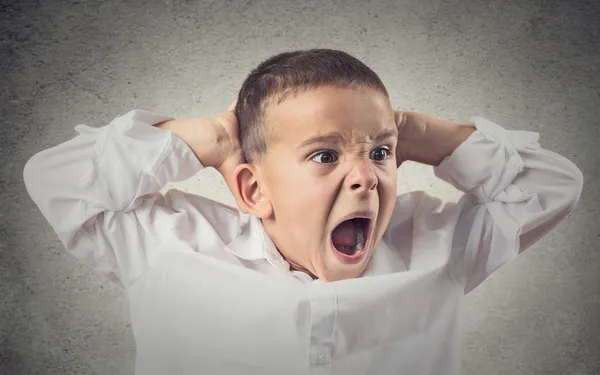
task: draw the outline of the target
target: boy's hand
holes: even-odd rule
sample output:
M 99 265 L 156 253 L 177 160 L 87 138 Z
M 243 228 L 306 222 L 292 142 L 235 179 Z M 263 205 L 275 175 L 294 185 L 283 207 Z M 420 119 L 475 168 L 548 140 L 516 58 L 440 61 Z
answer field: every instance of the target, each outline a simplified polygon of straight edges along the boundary
M 239 141 L 238 122 L 234 112 L 236 102 L 233 102 L 226 111 L 215 116 L 209 116 L 171 120 L 155 125 L 159 128 L 170 131 L 180 137 L 192 150 L 204 167 L 213 167 L 222 175 L 230 190 L 234 192 L 236 188 L 233 178 L 233 173 L 236 167 L 245 162 Z
M 424 114 L 413 112 L 397 110 L 394 114 L 396 125 L 399 133 L 396 151 L 397 159 L 397 167 L 403 162 L 408 160 L 434 166 L 437 166 L 477 129 L 471 124 L 467 124 L 463 125 Z
M 237 118 L 234 113 L 236 102 L 234 101 L 228 108 L 227 112 L 215 116 L 221 127 L 221 133 L 218 137 L 224 141 L 219 143 L 221 143 L 220 157 L 217 163 L 214 167 L 223 177 L 231 192 L 234 192 L 235 186 L 233 179 L 233 172 L 238 165 L 245 163 L 239 140 L 239 130 Z
M 228 171 L 232 171 L 236 166 L 242 162 L 243 158 L 238 137 L 238 124 L 237 119 L 233 111 L 235 107 L 235 101 L 226 112 L 214 116 L 209 116 L 171 120 L 155 125 L 159 128 L 170 131 L 180 137 L 192 150 L 204 167 L 213 167 L 223 174 L 227 178 L 229 174 Z

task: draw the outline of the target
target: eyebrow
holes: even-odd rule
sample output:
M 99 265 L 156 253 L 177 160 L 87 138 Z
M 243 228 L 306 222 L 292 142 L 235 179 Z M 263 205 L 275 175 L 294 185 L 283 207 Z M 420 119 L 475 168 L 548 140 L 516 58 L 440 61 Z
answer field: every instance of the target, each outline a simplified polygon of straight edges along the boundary
M 312 137 L 302 142 L 297 148 L 303 148 L 314 145 L 318 144 L 333 143 L 338 143 L 342 140 L 342 136 L 336 132 L 328 133 L 328 134 Z M 378 134 L 374 139 L 375 143 L 379 143 L 388 138 L 397 137 L 398 133 L 397 129 L 386 129 Z

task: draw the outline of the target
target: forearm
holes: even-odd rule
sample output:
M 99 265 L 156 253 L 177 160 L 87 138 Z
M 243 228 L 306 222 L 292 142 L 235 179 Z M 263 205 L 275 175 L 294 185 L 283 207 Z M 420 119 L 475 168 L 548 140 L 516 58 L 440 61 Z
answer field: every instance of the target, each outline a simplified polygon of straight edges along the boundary
M 457 267 L 450 271 L 455 279 L 465 281 L 465 292 L 470 291 L 504 263 L 526 249 L 555 227 L 573 208 L 579 199 L 582 190 L 583 176 L 577 166 L 563 156 L 542 148 L 539 143 L 539 134 L 534 132 L 508 130 L 486 119 L 473 117 L 478 130 L 469 141 L 454 152 L 451 157 L 434 169 L 434 175 L 465 194 L 454 207 L 461 211 L 453 230 L 446 232 L 449 236 L 446 240 L 457 254 L 468 254 L 473 255 L 462 259 L 458 256 L 455 263 Z
M 398 114 L 401 117 L 398 122 L 399 126 L 399 136 L 397 149 L 398 159 L 398 166 L 404 161 L 408 160 L 434 166 L 438 165 L 472 134 L 477 129 L 471 124 L 460 125 L 461 124 L 441 119 L 429 115 L 413 112 L 403 112 Z
M 177 182 L 190 178 L 202 168 L 182 142 L 169 142 L 170 135 L 151 126 L 169 117 L 140 110 L 134 110 L 113 120 L 109 125 L 97 128 L 79 125 L 74 128 L 81 134 L 54 147 L 40 151 L 29 159 L 24 167 L 23 178 L 28 194 L 67 248 L 71 248 L 80 236 L 80 229 L 85 223 L 89 224 L 88 229 L 95 225 L 89 220 L 104 212 L 128 212 L 140 206 L 143 198 L 160 191 L 169 182 Z

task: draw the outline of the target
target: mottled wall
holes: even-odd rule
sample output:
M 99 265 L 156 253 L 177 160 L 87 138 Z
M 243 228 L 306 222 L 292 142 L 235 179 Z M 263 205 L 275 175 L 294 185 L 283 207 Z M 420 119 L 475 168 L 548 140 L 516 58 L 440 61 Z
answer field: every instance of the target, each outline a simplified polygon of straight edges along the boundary
M 395 106 L 453 120 L 468 120 L 470 116 L 483 116 L 506 127 L 540 132 L 542 145 L 573 160 L 584 173 L 585 185 L 579 206 L 562 224 L 517 260 L 504 267 L 468 297 L 464 329 L 463 369 L 465 374 L 600 374 L 600 211 L 599 207 L 600 87 L 600 1 L 448 1 L 440 0 L 378 1 L 177 1 L 0 1 L 0 9 L 0 159 L 0 374 L 133 374 L 135 348 L 128 317 L 128 306 L 123 292 L 63 252 L 63 246 L 26 193 L 22 178 L 23 165 L 33 154 L 73 137 L 76 124 L 100 126 L 135 107 L 180 116 L 216 114 L 227 107 L 248 72 L 268 56 L 290 49 L 321 47 L 342 49 L 363 60 L 379 74 L 387 86 Z M 453 200 L 458 193 L 434 177 L 429 167 L 408 164 L 401 168 L 399 189 L 423 189 Z M 178 187 L 230 203 L 231 197 L 217 172 L 207 170 Z

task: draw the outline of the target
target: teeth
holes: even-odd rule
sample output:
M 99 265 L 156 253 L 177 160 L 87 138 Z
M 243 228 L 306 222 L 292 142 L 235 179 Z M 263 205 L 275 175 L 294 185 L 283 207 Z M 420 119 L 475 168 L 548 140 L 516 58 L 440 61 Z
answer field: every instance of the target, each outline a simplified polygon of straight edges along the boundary
M 362 226 L 359 226 L 357 229 L 357 243 L 356 247 L 357 251 L 361 251 L 363 249 L 364 245 L 364 235 Z

